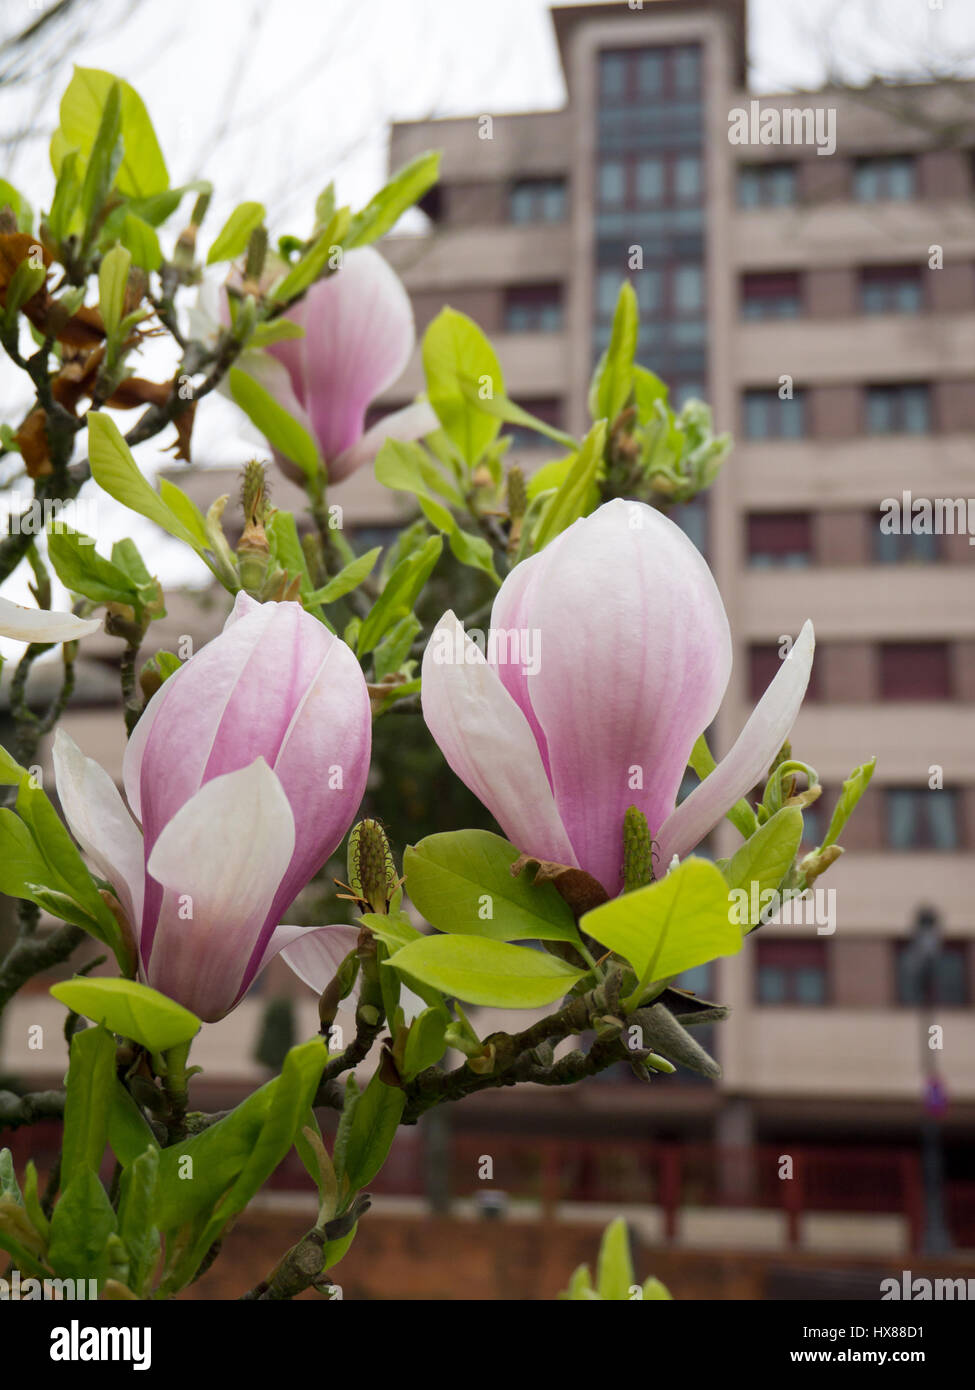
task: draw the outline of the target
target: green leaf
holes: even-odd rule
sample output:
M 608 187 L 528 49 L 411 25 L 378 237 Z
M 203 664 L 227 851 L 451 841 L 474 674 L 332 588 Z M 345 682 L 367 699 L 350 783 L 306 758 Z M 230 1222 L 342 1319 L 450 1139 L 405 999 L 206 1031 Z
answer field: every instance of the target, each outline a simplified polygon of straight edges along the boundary
M 871 780 L 876 766 L 876 756 L 868 762 L 857 767 L 844 782 L 839 799 L 833 813 L 828 830 L 820 849 L 826 848 L 836 842 Z
M 762 895 L 778 888 L 794 860 L 802 835 L 802 813 L 798 807 L 783 807 L 738 849 L 725 867 L 724 875 L 731 893 L 735 895 L 732 905 L 732 916 L 742 928 L 757 926 L 763 909 Z
M 320 278 L 328 268 L 331 257 L 342 250 L 342 243 L 350 223 L 350 212 L 347 207 L 337 210 L 329 224 L 295 266 L 272 288 L 271 297 L 278 303 L 287 303 L 302 293 Z M 335 269 L 340 271 L 340 264 L 336 263 Z
M 80 977 L 51 986 L 50 993 L 70 1009 L 103 1025 L 116 1033 L 137 1043 L 151 1052 L 162 1053 L 194 1037 L 201 1026 L 201 1021 L 187 1009 L 149 986 L 129 979 Z
M 619 1216 L 607 1226 L 602 1239 L 597 1263 L 596 1288 L 601 1297 L 606 1300 L 629 1300 L 631 1286 L 636 1282 L 629 1247 L 629 1240 L 625 1221 Z
M 401 948 L 382 968 L 395 968 L 408 979 L 412 977 L 445 993 L 475 1004 L 506 1008 L 532 1008 L 547 1004 L 564 995 L 583 975 L 552 955 L 491 939 L 458 935 L 426 936 Z
M 60 244 L 68 234 L 78 207 L 82 188 L 83 162 L 77 148 L 65 151 L 57 176 L 54 195 L 47 219 L 48 228 L 55 243 Z
M 633 385 L 634 397 L 639 423 L 645 425 L 661 417 L 657 404 L 667 407 L 669 392 L 667 385 L 654 373 L 636 364 L 633 368 Z
M 625 406 L 633 388 L 633 371 L 639 328 L 639 313 L 635 290 L 629 281 L 623 281 L 615 309 L 610 341 L 597 366 L 590 390 L 590 413 L 594 420 L 604 419 L 611 423 Z
M 273 557 L 290 578 L 298 578 L 301 597 L 306 607 L 315 608 L 312 600 L 313 588 L 304 553 L 293 514 L 286 511 L 275 511 L 265 526 Z
M 33 1160 L 28 1160 L 25 1169 L 24 1196 L 24 1205 L 31 1223 L 45 1242 L 49 1240 L 50 1234 L 50 1222 L 43 1209 L 40 1196 L 38 1172 Z
M 407 660 L 415 640 L 422 628 L 422 623 L 412 613 L 394 625 L 374 650 L 375 681 L 380 682 L 387 676 L 399 671 Z
M 112 81 L 106 90 L 91 144 L 85 153 L 87 162 L 80 194 L 80 209 L 86 234 L 85 242 L 90 245 L 96 222 L 101 213 L 121 163 L 123 152 L 121 137 L 121 91 L 117 82 Z
M 19 231 L 30 233 L 33 228 L 33 211 L 30 204 L 22 194 L 11 184 L 6 180 L 0 178 L 0 209 L 9 206 L 16 217 Z
M 349 1197 L 362 1189 L 376 1176 L 386 1159 L 402 1114 L 406 1098 L 403 1089 L 387 1086 L 376 1072 L 354 1107 L 351 1125 L 346 1136 L 339 1167 L 338 1145 L 336 1148 L 336 1171 L 346 1204 Z
M 127 1167 L 143 1154 L 147 1148 L 160 1148 L 158 1143 L 142 1111 L 121 1081 L 116 1080 L 109 1116 L 108 1141 L 111 1149 L 119 1163 Z
M 159 496 L 175 517 L 195 539 L 197 546 L 202 549 L 209 546 L 205 517 L 195 502 L 179 487 L 169 479 L 161 477 L 159 481 Z
M 128 1254 L 129 1262 L 128 1286 L 137 1294 L 145 1293 L 159 1257 L 161 1244 L 158 1230 L 152 1221 L 159 1167 L 159 1152 L 157 1148 L 147 1148 L 122 1174 L 119 1191 L 118 1231 Z
M 443 932 L 472 935 L 503 941 L 535 939 L 579 942 L 578 934 L 571 910 L 552 883 L 532 884 L 527 874 L 512 875 L 511 869 L 520 852 L 503 838 L 485 830 L 470 829 L 431 835 L 405 850 L 403 862 L 407 895 L 426 920 Z
M 434 535 L 396 566 L 374 606 L 361 624 L 356 648 L 359 658 L 370 653 L 392 626 L 411 613 L 442 552 L 442 538 Z
M 102 257 L 99 273 L 99 308 L 106 331 L 110 337 L 115 333 L 123 315 L 125 295 L 132 258 L 126 247 L 116 245 Z
M 77 1172 L 71 1180 L 65 1182 L 63 1194 L 54 1210 L 51 1225 L 51 1237 L 48 1255 L 51 1265 L 61 1278 L 103 1280 L 109 1263 L 106 1249 L 110 1237 L 116 1232 L 116 1217 L 106 1193 L 95 1172 L 87 1168 Z
M 608 428 L 605 420 L 599 420 L 592 428 L 580 447 L 579 452 L 567 473 L 564 481 L 545 506 L 533 538 L 536 550 L 540 550 L 576 520 L 587 513 L 598 499 L 595 489 L 597 475 L 602 464 Z
M 366 207 L 352 217 L 344 241 L 345 249 L 351 249 L 374 242 L 394 227 L 403 213 L 416 203 L 437 180 L 441 153 L 434 151 L 420 154 L 400 171 L 370 201 Z
M 572 436 L 542 420 L 516 404 L 516 403 L 504 394 L 481 398 L 474 390 L 471 382 L 464 380 L 461 385 L 468 400 L 479 410 L 501 421 L 527 428 L 574 451 L 578 448 L 577 442 Z
M 423 933 L 413 926 L 405 912 L 387 914 L 363 913 L 357 920 L 369 927 L 372 931 L 388 948 L 391 954 L 414 941 L 423 939 Z
M 327 1050 L 323 1039 L 317 1038 L 288 1052 L 280 1075 L 276 1080 L 261 1128 L 233 1184 L 216 1206 L 193 1247 L 180 1262 L 171 1277 L 176 1288 L 191 1277 L 213 1243 L 230 1220 L 243 1210 L 290 1150 L 310 1108 L 327 1058 Z
M 0 1198 L 9 1197 L 19 1206 L 23 1207 L 24 1203 L 19 1184 L 16 1177 L 12 1153 L 9 1148 L 2 1148 L 0 1152 Z
M 327 604 L 335 601 L 357 588 L 372 571 L 382 550 L 381 545 L 358 557 L 343 568 L 325 586 L 309 595 L 307 602 L 315 604 Z
M 91 68 L 75 67 L 73 76 L 61 99 L 60 110 L 60 129 L 67 145 L 77 147 L 86 161 L 90 158 L 104 109 L 116 84 L 120 98 L 120 125 L 125 153 L 118 170 L 116 184 L 120 192 L 131 197 L 140 198 L 166 190 L 169 185 L 169 177 L 157 139 L 144 104 L 136 91 L 126 82 L 105 71 Z
M 504 396 L 504 381 L 500 365 L 491 344 L 476 323 L 465 315 L 447 307 L 442 310 L 427 328 L 423 338 L 422 355 L 429 400 L 447 435 L 469 466 L 473 467 L 497 436 L 502 422 L 474 404 L 486 398 Z
M 163 258 L 159 239 L 152 225 L 147 221 L 129 211 L 123 218 L 118 238 L 131 254 L 133 262 L 139 267 L 147 271 L 153 272 L 160 269 Z
M 39 785 L 4 749 L 0 746 L 0 785 L 17 785 L 16 814 L 7 808 L 0 811 L 0 891 L 19 898 L 26 898 L 46 907 L 45 895 L 51 891 L 65 896 L 55 911 L 65 920 L 80 926 L 112 949 L 123 971 L 129 969 L 129 958 L 116 919 L 100 895 L 67 830 Z
M 241 255 L 247 248 L 251 234 L 265 220 L 266 210 L 263 204 L 255 201 L 245 201 L 238 205 L 228 218 L 209 250 L 206 263 L 210 265 L 219 261 L 232 260 Z
M 108 1138 L 109 1116 L 115 1084 L 115 1040 L 105 1028 L 96 1027 L 77 1032 L 71 1038 L 69 1068 L 66 1085 L 61 1173 L 62 1188 L 66 1190 L 78 1173 L 85 1169 L 97 1174 Z
M 262 349 L 280 341 L 299 339 L 305 336 L 304 326 L 281 317 L 270 321 L 256 324 L 253 331 L 247 340 L 247 348 L 252 349 Z
M 719 870 L 707 860 L 691 857 L 661 880 L 607 902 L 584 915 L 579 928 L 631 963 L 640 983 L 624 1007 L 633 1008 L 648 986 L 718 957 L 738 953 L 742 943 L 742 930 L 730 921 L 727 884 Z
M 436 1006 L 425 1010 L 415 1017 L 410 1027 L 403 1056 L 403 1077 L 408 1081 L 438 1062 L 446 1049 L 445 1032 L 451 1018 L 446 1011 Z
M 128 575 L 114 564 L 95 553 L 95 540 L 57 522 L 48 533 L 48 552 L 51 563 L 58 577 L 69 591 L 82 595 L 95 603 L 119 603 L 133 605 L 139 603 L 139 596 Z
M 89 454 L 92 475 L 105 492 L 132 510 L 154 521 L 170 534 L 186 543 L 199 552 L 200 546 L 197 539 L 141 474 L 132 453 L 112 419 L 101 411 L 88 414 Z
M 390 488 L 411 493 L 416 497 L 426 517 L 437 530 L 447 535 L 451 551 L 460 562 L 489 574 L 496 583 L 500 583 L 495 568 L 492 548 L 487 540 L 464 531 L 446 506 L 433 493 L 438 492 L 459 507 L 463 505 L 463 500 L 454 485 L 444 478 L 421 446 L 417 443 L 386 439 L 377 456 L 375 466 L 377 480 Z
M 272 446 L 298 466 L 310 482 L 322 473 L 323 461 L 317 444 L 311 435 L 271 394 L 267 389 L 240 367 L 231 367 L 228 379 L 233 399 Z

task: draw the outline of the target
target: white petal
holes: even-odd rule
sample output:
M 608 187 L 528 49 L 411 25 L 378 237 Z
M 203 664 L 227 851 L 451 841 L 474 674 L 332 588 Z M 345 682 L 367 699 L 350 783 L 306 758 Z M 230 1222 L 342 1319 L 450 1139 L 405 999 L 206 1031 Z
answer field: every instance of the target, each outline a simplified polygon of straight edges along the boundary
M 101 875 L 115 888 L 137 940 L 140 932 L 144 889 L 144 860 L 143 839 L 110 776 L 97 762 L 85 756 L 63 728 L 57 728 L 52 755 L 58 792 L 64 813 L 72 832 Z
M 287 925 L 276 928 L 261 964 L 261 970 L 272 957 L 278 953 L 304 984 L 320 995 L 334 977 L 342 961 L 356 946 L 361 928 L 345 925 L 329 925 L 313 928 Z
M 27 642 L 54 643 L 76 640 L 98 631 L 103 627 L 101 618 L 82 619 L 70 613 L 30 608 L 0 597 L 0 636 Z
M 571 843 L 560 819 L 537 745 L 527 719 L 476 645 L 468 638 L 450 610 L 438 622 L 425 651 L 422 664 L 421 702 L 424 718 L 450 767 L 497 819 L 508 839 L 521 851 L 541 858 L 577 866 Z
M 339 454 L 328 466 L 329 480 L 334 483 L 340 482 L 362 465 L 373 460 L 387 439 L 410 441 L 419 439 L 439 429 L 439 419 L 427 401 L 417 401 L 385 416 L 374 425 L 353 445 Z
M 785 660 L 755 708 L 733 747 L 712 773 L 701 782 L 668 818 L 657 835 L 659 863 L 669 863 L 676 853 L 682 860 L 723 817 L 764 775 L 793 727 L 809 681 L 815 646 L 813 626 L 808 620 Z
M 255 956 L 273 899 L 294 852 L 295 830 L 291 809 L 278 777 L 261 758 L 246 768 L 211 779 L 182 806 L 160 833 L 148 860 L 148 873 L 167 889 L 151 946 L 147 972 L 151 983 L 206 1017 L 218 1017 L 229 1010 L 238 995 L 253 979 L 260 957 Z M 173 907 L 179 898 L 190 904 L 191 915 L 184 919 Z

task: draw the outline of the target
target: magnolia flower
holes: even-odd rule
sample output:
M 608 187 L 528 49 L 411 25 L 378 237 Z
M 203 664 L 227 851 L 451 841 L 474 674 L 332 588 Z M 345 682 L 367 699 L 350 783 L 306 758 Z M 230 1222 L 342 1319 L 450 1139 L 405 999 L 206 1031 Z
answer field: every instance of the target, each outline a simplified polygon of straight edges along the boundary
M 421 698 L 425 720 L 451 768 L 484 803 L 519 850 L 540 858 L 583 868 L 614 896 L 622 887 L 622 835 L 625 810 L 634 804 L 644 813 L 656 844 L 658 874 L 697 845 L 736 802 L 764 776 L 795 721 L 809 679 L 814 647 L 813 626 L 808 622 L 725 759 L 675 810 L 675 801 L 694 742 L 713 720 L 725 692 L 733 663 L 730 632 L 722 600 L 706 562 L 681 530 L 661 513 L 641 503 L 613 500 L 570 527 L 539 554 L 519 564 L 504 581 L 493 607 L 487 656 L 467 637 L 452 611 L 443 616 L 423 656 Z
M 285 948 L 292 968 L 322 989 L 358 938 L 358 928 L 278 926 L 281 915 L 342 839 L 359 805 L 368 771 L 371 737 L 370 707 L 364 678 L 352 650 L 294 602 L 258 604 L 242 592 L 222 632 L 165 682 L 148 704 L 126 748 L 123 767 L 126 806 L 109 775 L 59 729 L 53 750 L 57 787 L 68 822 L 77 840 L 117 893 L 136 940 L 141 979 L 213 1022 L 235 1007 L 265 964 Z
M 30 643 L 56 643 L 76 640 L 99 630 L 102 625 L 101 619 L 80 619 L 75 614 L 25 607 L 0 596 L 0 636 Z
M 280 341 L 261 353 L 248 353 L 242 364 L 317 441 L 331 483 L 337 483 L 374 458 L 385 438 L 416 439 L 438 428 L 437 416 L 426 402 L 417 402 L 389 415 L 366 432 L 365 418 L 368 405 L 403 374 L 416 341 L 412 306 L 402 282 L 379 253 L 368 247 L 346 252 L 340 270 L 315 284 L 287 316 L 304 328 L 304 337 Z M 278 464 L 299 483 L 305 477 L 295 465 L 279 455 Z

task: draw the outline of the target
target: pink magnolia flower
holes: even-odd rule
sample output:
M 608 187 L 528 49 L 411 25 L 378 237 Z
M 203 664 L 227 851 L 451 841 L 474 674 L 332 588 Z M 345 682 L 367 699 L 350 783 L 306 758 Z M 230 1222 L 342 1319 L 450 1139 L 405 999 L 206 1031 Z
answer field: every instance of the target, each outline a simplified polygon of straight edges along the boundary
M 304 328 L 304 337 L 280 341 L 260 354 L 248 354 L 242 365 L 317 439 L 330 483 L 337 483 L 374 458 L 385 438 L 416 439 L 438 428 L 437 416 L 426 402 L 415 403 L 388 415 L 366 432 L 365 421 L 368 405 L 403 374 L 415 344 L 414 316 L 408 294 L 397 275 L 377 251 L 367 246 L 346 253 L 339 271 L 314 285 L 287 316 Z M 304 478 L 297 466 L 278 455 L 281 469 L 300 483 Z
M 221 634 L 192 657 L 154 694 L 133 733 L 124 756 L 123 775 L 128 810 L 109 775 L 59 729 L 53 750 L 57 787 L 68 823 L 79 843 L 116 891 L 136 937 L 141 979 L 212 1022 L 234 1009 L 258 973 L 281 950 L 297 973 L 322 989 L 357 940 L 358 928 L 277 926 L 283 913 L 340 842 L 359 806 L 368 770 L 371 741 L 370 705 L 362 672 L 351 650 L 295 602 L 259 604 L 242 592 Z
M 645 504 L 617 499 L 575 523 L 538 554 L 519 564 L 504 581 L 493 606 L 486 658 L 449 611 L 442 617 L 423 656 L 421 696 L 424 718 L 450 766 L 489 809 L 519 851 L 585 869 L 613 896 L 622 888 L 622 829 L 627 806 L 642 809 L 657 844 L 659 871 L 694 848 L 736 802 L 760 780 L 792 728 L 808 682 L 814 649 L 813 626 L 808 622 L 725 759 L 675 810 L 675 800 L 694 742 L 713 720 L 725 692 L 733 663 L 730 632 L 722 600 L 705 560 L 676 524 Z

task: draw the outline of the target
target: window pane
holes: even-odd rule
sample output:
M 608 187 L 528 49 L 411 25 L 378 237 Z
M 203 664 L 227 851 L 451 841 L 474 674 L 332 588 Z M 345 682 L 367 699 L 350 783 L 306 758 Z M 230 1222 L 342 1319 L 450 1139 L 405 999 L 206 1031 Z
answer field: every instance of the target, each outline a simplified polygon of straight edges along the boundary
M 553 180 L 544 186 L 541 199 L 543 220 L 551 222 L 562 221 L 565 215 L 565 189 L 563 184 Z
M 914 849 L 917 839 L 917 792 L 911 789 L 890 789 L 887 794 L 886 800 L 887 818 L 887 836 L 889 847 L 896 849 Z
M 887 171 L 887 185 L 886 192 L 888 197 L 900 199 L 911 199 L 914 195 L 914 165 L 913 160 L 908 159 L 890 160 Z
M 678 156 L 675 165 L 675 194 L 678 199 L 689 199 L 698 197 L 701 191 L 702 173 L 701 158 L 695 155 Z
M 904 390 L 902 395 L 903 403 L 902 421 L 904 430 L 909 433 L 927 433 L 930 427 L 929 408 L 929 399 L 927 389 L 922 387 L 912 387 Z
M 745 434 L 752 439 L 762 439 L 769 435 L 768 421 L 769 412 L 767 399 L 763 393 L 755 392 L 748 392 L 745 399 Z
M 625 189 L 625 170 L 622 161 L 604 161 L 599 170 L 599 194 L 600 202 L 605 205 L 622 203 Z
M 870 389 L 867 395 L 867 429 L 870 434 L 884 434 L 893 432 L 893 402 L 890 393 L 885 390 Z
M 784 1002 L 786 995 L 785 974 L 781 967 L 771 966 L 761 966 L 757 973 L 758 1000 L 766 1004 L 776 1004 Z
M 703 302 L 703 272 L 700 266 L 681 266 L 675 270 L 673 282 L 673 296 L 675 310 L 686 313 L 693 312 L 701 309 Z
M 780 433 L 783 438 L 801 438 L 804 434 L 804 417 L 803 398 L 797 394 L 791 399 L 779 400 L 780 418 Z
M 926 800 L 927 820 L 932 848 L 943 851 L 952 850 L 958 848 L 957 802 L 953 790 L 928 790 Z
M 642 313 L 651 314 L 659 312 L 661 301 L 661 273 L 656 270 L 649 270 L 645 269 L 636 273 L 633 283 L 636 290 L 639 307 Z
M 664 162 L 658 158 L 639 159 L 636 168 L 636 198 L 641 203 L 656 203 L 662 200 L 664 193 Z
M 534 210 L 534 196 L 533 191 L 529 186 L 519 185 L 511 192 L 510 209 L 511 220 L 517 222 L 527 222 L 533 220 Z
M 699 83 L 699 51 L 695 48 L 686 48 L 677 50 L 675 55 L 674 72 L 674 79 L 676 90 L 681 94 L 692 94 L 697 90 Z
M 822 1005 L 825 1001 L 825 978 L 823 972 L 815 967 L 801 967 L 796 971 L 795 980 L 795 989 L 797 1002 L 808 1005 Z
M 795 169 L 791 166 L 775 166 L 768 170 L 769 195 L 767 201 L 774 205 L 786 205 L 794 203 L 796 199 L 796 180 Z
M 664 61 L 663 54 L 656 52 L 646 52 L 639 55 L 637 70 L 637 83 L 640 94 L 646 96 L 662 93 L 663 85 Z
M 611 270 L 600 270 L 597 275 L 596 292 L 597 311 L 600 316 L 611 317 L 614 311 L 622 279 L 618 272 Z
M 758 206 L 760 202 L 760 186 L 757 169 L 752 168 L 744 168 L 739 171 L 738 182 L 738 202 L 740 207 L 749 208 Z
M 605 99 L 618 100 L 625 94 L 626 76 L 626 58 L 620 54 L 602 54 L 600 61 L 600 84 L 601 96 Z

